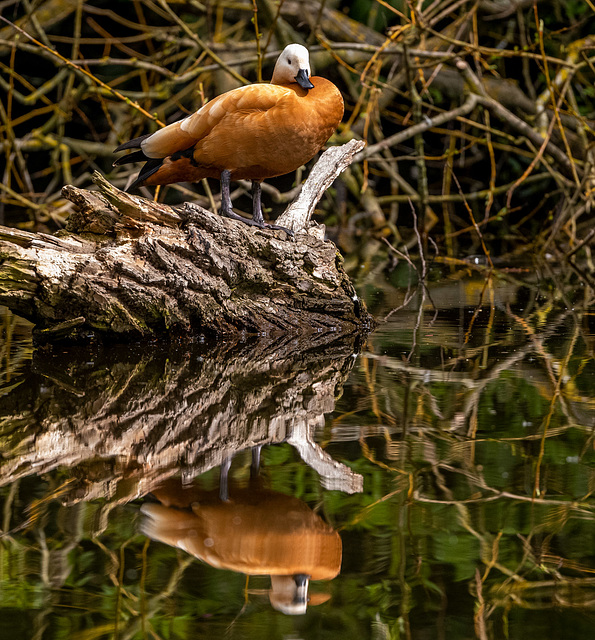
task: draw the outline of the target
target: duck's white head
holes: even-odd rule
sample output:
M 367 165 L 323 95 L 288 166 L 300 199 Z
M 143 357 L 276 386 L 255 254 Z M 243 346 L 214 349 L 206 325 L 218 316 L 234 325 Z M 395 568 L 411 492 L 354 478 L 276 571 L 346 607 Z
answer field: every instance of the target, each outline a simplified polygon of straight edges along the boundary
M 308 588 L 310 576 L 303 574 L 298 574 L 294 575 L 271 575 L 271 589 L 269 593 L 269 598 L 272 606 L 277 610 L 287 615 L 302 615 L 306 613 L 308 602 Z
M 309 52 L 305 47 L 299 44 L 290 44 L 283 50 L 278 59 L 275 66 L 271 82 L 274 84 L 288 84 L 296 82 L 302 87 L 306 89 L 312 89 L 314 86 L 309 79 L 311 73 L 309 59 Z

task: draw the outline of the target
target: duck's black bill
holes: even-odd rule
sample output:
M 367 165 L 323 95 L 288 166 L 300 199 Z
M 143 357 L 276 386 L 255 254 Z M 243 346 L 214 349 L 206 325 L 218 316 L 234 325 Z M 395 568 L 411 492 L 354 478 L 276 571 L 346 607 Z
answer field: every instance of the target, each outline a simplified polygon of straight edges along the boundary
M 308 71 L 305 69 L 300 69 L 297 74 L 295 78 L 296 82 L 304 89 L 311 89 L 315 87 L 309 79 L 308 75 Z

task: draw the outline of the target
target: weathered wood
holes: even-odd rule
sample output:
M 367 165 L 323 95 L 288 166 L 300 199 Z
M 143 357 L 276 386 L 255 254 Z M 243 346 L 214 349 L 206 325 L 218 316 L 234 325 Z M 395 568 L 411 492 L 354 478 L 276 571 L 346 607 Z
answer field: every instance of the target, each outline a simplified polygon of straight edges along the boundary
M 222 463 L 234 455 L 249 448 L 289 442 L 318 474 L 324 487 L 352 493 L 362 491 L 363 477 L 334 459 L 315 442 L 316 431 L 325 426 L 325 415 L 335 409 L 335 401 L 354 363 L 353 353 L 359 349 L 355 335 L 329 343 L 317 335 L 308 340 L 285 335 L 275 338 L 255 337 L 248 339 L 157 345 L 150 349 L 132 349 L 114 345 L 87 345 L 66 349 L 49 349 L 35 353 L 31 373 L 0 402 L 1 439 L 0 487 L 35 474 L 48 473 L 60 466 L 76 469 L 71 476 L 82 480 L 65 489 L 69 501 L 110 495 L 118 484 L 121 498 L 127 500 L 143 495 L 166 478 L 181 474 L 187 481 Z
M 281 230 L 259 229 L 225 218 L 194 205 L 176 209 L 119 191 L 98 174 L 93 177 L 101 192 L 92 192 L 66 185 L 62 193 L 77 206 L 66 231 L 55 236 L 0 228 L 0 302 L 37 324 L 37 336 L 49 340 L 69 334 L 100 333 L 137 338 L 190 331 L 219 334 L 291 332 L 301 334 L 327 332 L 347 334 L 366 330 L 372 321 L 343 268 L 343 261 L 334 244 L 324 239 L 324 228 L 309 221 L 316 202 L 364 143 L 353 141 L 341 147 L 328 150 L 313 170 L 296 205 L 283 214 L 281 222 L 296 233 L 294 237 Z
M 357 153 L 361 151 L 365 145 L 364 141 L 353 140 L 341 147 L 332 147 L 325 152 L 305 182 L 299 195 L 277 219 L 276 224 L 292 230 L 296 233 L 308 228 L 316 205 L 324 193 L 332 184 L 339 174 L 347 168 Z M 317 236 L 324 240 L 324 234 Z M 314 230 L 309 230 L 311 234 Z

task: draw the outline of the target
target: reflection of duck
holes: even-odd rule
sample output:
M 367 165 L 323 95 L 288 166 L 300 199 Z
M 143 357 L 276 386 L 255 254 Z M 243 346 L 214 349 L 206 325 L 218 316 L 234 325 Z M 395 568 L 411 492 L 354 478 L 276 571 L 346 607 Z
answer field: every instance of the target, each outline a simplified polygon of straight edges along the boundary
M 309 580 L 330 580 L 338 574 L 341 562 L 342 547 L 340 536 L 301 500 L 259 487 L 255 482 L 249 488 L 234 490 L 228 501 L 221 501 L 217 492 L 204 492 L 194 487 L 183 488 L 179 482 L 168 482 L 152 492 L 162 504 L 146 503 L 141 509 L 145 516 L 141 528 L 144 533 L 154 539 L 184 550 L 212 566 L 252 575 L 271 575 L 270 601 L 274 608 L 286 614 L 303 614 L 307 609 Z M 326 600 L 325 596 L 315 599 L 319 602 Z

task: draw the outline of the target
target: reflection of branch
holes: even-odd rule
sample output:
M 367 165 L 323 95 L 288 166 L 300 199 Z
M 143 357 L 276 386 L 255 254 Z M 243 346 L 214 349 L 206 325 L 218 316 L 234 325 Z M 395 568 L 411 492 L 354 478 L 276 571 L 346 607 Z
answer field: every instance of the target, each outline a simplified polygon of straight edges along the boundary
M 292 434 L 288 437 L 287 442 L 296 448 L 301 458 L 320 475 L 323 486 L 330 490 L 338 490 L 348 493 L 357 493 L 363 491 L 363 477 L 357 474 L 346 475 L 345 466 L 336 461 L 316 444 L 312 439 L 312 424 L 304 421 L 293 423 Z
M 101 354 L 70 351 L 70 360 L 39 354 L 33 364 L 38 375 L 15 391 L 21 404 L 37 407 L 34 413 L 4 411 L 3 423 L 19 425 L 0 462 L 0 485 L 28 476 L 33 468 L 40 474 L 59 466 L 72 466 L 108 458 L 114 458 L 116 469 L 97 463 L 95 487 L 89 484 L 78 498 L 88 497 L 91 490 L 101 493 L 103 482 L 113 482 L 113 476 L 136 478 L 138 485 L 129 484 L 133 495 L 142 495 L 144 486 L 182 470 L 187 479 L 218 465 L 236 452 L 259 445 L 291 441 L 335 488 L 351 492 L 361 490 L 361 477 L 326 455 L 311 439 L 312 430 L 324 420 L 324 414 L 334 410 L 334 397 L 353 364 L 354 340 L 329 344 L 310 339 L 307 346 L 294 337 L 274 340 L 256 340 L 248 344 L 217 343 L 192 350 L 156 349 L 149 353 L 105 349 Z M 59 378 L 60 384 L 48 383 Z M 3 406 L 11 404 L 9 396 Z
M 557 575 L 555 579 L 516 582 L 512 589 L 505 584 L 492 586 L 490 590 L 490 602 L 497 606 L 504 607 L 507 611 L 511 608 L 520 608 L 539 611 L 544 610 L 550 611 L 554 608 L 569 608 L 575 610 L 580 608 L 591 609 L 595 604 L 595 597 L 593 593 L 595 589 L 595 578 L 580 578 Z
M 499 377 L 502 372 L 520 366 L 520 362 L 530 353 L 536 349 L 536 345 L 543 342 L 553 335 L 568 316 L 576 312 L 569 310 L 561 313 L 547 324 L 547 328 L 535 336 L 533 340 L 521 346 L 515 348 L 513 352 L 498 360 L 493 361 L 490 367 L 485 368 L 478 372 L 461 372 L 448 369 L 430 369 L 413 365 L 399 358 L 367 352 L 364 357 L 380 361 L 384 368 L 406 372 L 412 379 L 421 381 L 426 385 L 433 382 L 444 382 L 461 384 L 468 388 L 470 392 L 465 396 L 464 407 L 462 411 L 457 417 L 457 423 L 461 423 L 463 419 L 469 416 L 485 386 Z M 472 356 L 471 352 L 467 352 L 467 357 Z M 540 357 L 545 354 L 540 353 Z
M 426 295 L 426 289 L 425 284 L 422 283 L 422 296 L 418 306 L 418 311 L 416 317 L 415 325 L 412 334 L 413 337 L 412 340 L 411 348 L 405 362 L 410 362 L 414 353 L 415 353 L 417 346 L 418 333 L 420 329 L 423 317 L 424 310 L 424 306 Z
M 539 498 L 528 495 L 523 495 L 515 494 L 505 491 L 500 491 L 487 486 L 484 489 L 494 492 L 496 495 L 458 500 L 443 500 L 426 497 L 415 493 L 414 498 L 414 502 L 447 505 L 459 505 L 483 503 L 492 502 L 503 499 L 509 499 L 521 502 L 526 502 L 551 506 L 558 506 L 571 507 L 577 512 L 590 515 L 595 511 L 595 505 L 590 505 L 586 503 L 580 505 L 573 501 L 569 500 L 564 500 Z

